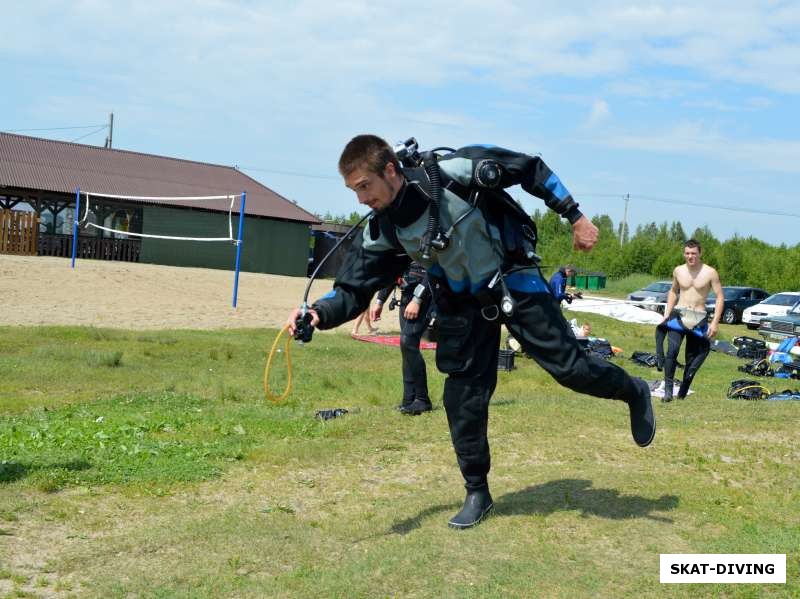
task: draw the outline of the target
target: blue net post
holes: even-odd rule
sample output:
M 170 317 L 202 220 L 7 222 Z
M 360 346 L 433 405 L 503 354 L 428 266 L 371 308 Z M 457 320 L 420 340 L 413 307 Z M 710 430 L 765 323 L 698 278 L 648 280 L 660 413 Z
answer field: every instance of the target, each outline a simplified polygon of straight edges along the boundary
M 71 268 L 74 270 L 77 251 L 78 239 L 78 224 L 80 212 L 80 188 L 76 188 L 76 204 L 74 217 L 72 250 L 71 257 Z
M 240 267 L 240 261 L 243 238 L 243 229 L 245 214 L 246 196 L 246 192 L 243 190 L 240 211 L 237 241 L 235 268 L 235 272 L 233 296 L 233 307 L 236 308 L 237 304 L 238 286 Z

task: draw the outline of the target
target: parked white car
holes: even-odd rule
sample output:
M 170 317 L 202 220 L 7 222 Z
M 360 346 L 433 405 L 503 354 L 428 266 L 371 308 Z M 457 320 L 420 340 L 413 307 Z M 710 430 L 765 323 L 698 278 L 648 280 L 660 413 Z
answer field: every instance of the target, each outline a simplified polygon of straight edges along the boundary
M 742 321 L 750 329 L 758 329 L 762 318 L 773 316 L 781 316 L 787 314 L 792 308 L 800 303 L 800 292 L 781 292 L 770 296 L 760 303 L 745 309 L 742 315 Z

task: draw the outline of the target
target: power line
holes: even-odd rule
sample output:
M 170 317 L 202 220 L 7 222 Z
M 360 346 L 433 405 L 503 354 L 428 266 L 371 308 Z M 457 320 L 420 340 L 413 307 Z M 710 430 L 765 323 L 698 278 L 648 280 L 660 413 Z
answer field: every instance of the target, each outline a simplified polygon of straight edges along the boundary
M 708 203 L 650 196 L 646 195 L 630 194 L 630 199 L 695 207 L 701 207 L 740 213 L 744 213 L 771 216 L 780 216 L 800 218 L 800 213 L 775 210 L 725 206 Z M 617 198 L 621 200 L 625 200 L 627 194 L 606 194 L 586 193 L 584 194 L 577 194 L 577 197 L 600 197 Z
M 234 167 L 240 170 L 245 170 L 265 172 L 305 178 L 333 180 L 340 180 L 340 177 L 336 176 L 315 174 L 292 171 L 286 171 L 274 169 L 246 166 L 238 166 Z
M 91 129 L 99 127 L 104 127 L 108 126 L 104 124 L 102 125 L 72 126 L 66 127 L 37 128 L 25 129 L 18 129 L 2 130 L 3 132 L 12 133 L 42 131 L 72 130 L 79 129 Z
M 796 213 L 781 211 L 759 209 L 737 208 L 712 204 L 697 202 L 684 201 L 665 198 L 659 198 L 647 196 L 636 196 L 643 200 L 664 203 L 668 203 L 691 206 L 697 206 L 735 212 L 747 213 L 763 215 L 796 217 L 800 218 L 800 214 Z
M 70 143 L 78 141 L 97 133 L 107 128 L 107 125 L 103 125 L 98 128 L 88 133 L 70 141 Z

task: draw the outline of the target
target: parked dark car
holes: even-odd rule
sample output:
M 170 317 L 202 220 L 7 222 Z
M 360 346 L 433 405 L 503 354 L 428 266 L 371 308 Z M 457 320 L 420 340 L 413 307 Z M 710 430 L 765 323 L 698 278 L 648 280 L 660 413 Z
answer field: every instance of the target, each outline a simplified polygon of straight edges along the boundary
M 664 305 L 653 305 L 666 303 L 667 299 L 667 294 L 672 285 L 671 281 L 659 281 L 651 284 L 640 290 L 630 293 L 627 298 L 630 302 L 642 302 L 637 306 L 647 309 L 654 310 L 663 314 L 664 310 Z
M 721 321 L 727 324 L 735 324 L 741 322 L 742 314 L 745 309 L 759 303 L 768 297 L 770 294 L 760 288 L 732 286 L 723 287 L 725 307 L 721 319 Z M 706 305 L 706 309 L 709 315 L 713 315 L 715 309 L 716 299 L 712 291 L 707 300 Z
M 767 317 L 762 319 L 760 327 L 758 331 L 760 335 L 774 341 L 779 341 L 788 337 L 796 336 L 800 336 L 800 305 L 797 305 L 785 315 Z

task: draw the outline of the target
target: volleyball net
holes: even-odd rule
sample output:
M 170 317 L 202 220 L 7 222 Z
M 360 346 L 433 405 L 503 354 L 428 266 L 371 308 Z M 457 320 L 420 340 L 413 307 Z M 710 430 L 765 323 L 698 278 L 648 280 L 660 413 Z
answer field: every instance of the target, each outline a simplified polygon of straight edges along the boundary
M 132 238 L 142 242 L 133 245 L 143 248 L 148 240 L 153 240 L 150 246 L 173 242 L 227 243 L 235 246 L 234 283 L 232 306 L 237 307 L 238 289 L 246 198 L 246 192 L 222 195 L 200 196 L 142 196 L 111 194 L 78 190 L 76 192 L 76 203 L 73 233 L 71 266 L 74 270 L 79 246 L 79 231 L 86 237 L 98 237 L 103 239 L 126 240 Z

